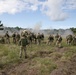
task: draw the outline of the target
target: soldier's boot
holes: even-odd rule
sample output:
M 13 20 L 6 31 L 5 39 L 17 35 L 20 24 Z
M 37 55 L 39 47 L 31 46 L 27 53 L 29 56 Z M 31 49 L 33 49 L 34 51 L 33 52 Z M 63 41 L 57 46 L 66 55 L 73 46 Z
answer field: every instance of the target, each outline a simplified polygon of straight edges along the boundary
M 27 56 L 25 56 L 25 59 L 29 57 Z
M 26 46 L 24 50 L 25 55 L 25 59 L 28 58 L 26 51 Z

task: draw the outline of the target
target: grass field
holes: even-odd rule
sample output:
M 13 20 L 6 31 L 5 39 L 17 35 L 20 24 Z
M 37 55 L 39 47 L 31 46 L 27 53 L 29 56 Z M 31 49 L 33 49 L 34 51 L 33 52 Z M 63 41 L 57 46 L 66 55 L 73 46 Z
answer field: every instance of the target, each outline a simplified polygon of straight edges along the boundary
M 68 67 L 63 66 L 66 65 L 69 61 L 69 66 L 72 58 L 72 57 L 76 55 L 76 46 L 68 46 L 65 41 L 64 39 L 62 42 L 62 44 L 63 48 L 59 48 L 54 45 L 56 44 L 49 45 L 45 45 L 47 44 L 43 43 L 40 45 L 33 44 L 30 46 L 31 45 L 27 46 L 27 51 L 28 57 L 29 58 L 25 59 L 23 54 L 23 58 L 19 58 L 19 56 L 20 46 L 16 45 L 11 43 L 12 44 L 0 44 L 0 71 L 1 75 L 2 73 L 6 73 L 8 75 L 57 75 L 52 73 L 54 72 L 55 73 L 54 71 L 59 70 L 62 66 L 62 70 L 64 67 L 64 70 L 65 74 L 63 73 L 62 75 L 69 75 L 67 74 L 68 72 Z M 68 74 L 71 75 L 73 74 Z

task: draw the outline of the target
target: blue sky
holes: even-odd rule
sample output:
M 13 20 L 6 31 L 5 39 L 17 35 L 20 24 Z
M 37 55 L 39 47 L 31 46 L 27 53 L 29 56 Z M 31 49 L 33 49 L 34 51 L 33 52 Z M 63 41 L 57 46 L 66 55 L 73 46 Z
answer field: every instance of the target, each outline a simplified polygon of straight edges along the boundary
M 64 29 L 72 27 L 76 27 L 76 0 L 67 0 L 67 3 L 66 0 L 12 0 L 14 1 L 10 0 L 0 0 L 0 19 L 4 25 L 4 26 L 9 27 L 14 27 L 18 26 L 24 28 L 35 28 L 37 26 L 41 28 L 42 29 L 57 29 L 61 28 Z

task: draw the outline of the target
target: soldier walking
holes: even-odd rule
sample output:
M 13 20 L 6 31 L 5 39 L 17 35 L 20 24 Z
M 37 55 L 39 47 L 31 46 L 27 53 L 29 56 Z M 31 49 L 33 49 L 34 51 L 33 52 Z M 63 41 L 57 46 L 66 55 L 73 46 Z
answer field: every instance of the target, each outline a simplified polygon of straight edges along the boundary
M 13 40 L 13 43 L 16 44 L 16 33 L 14 32 L 12 36 Z
M 20 34 L 18 32 L 16 35 L 16 42 L 18 45 L 20 38 Z
M 24 50 L 25 58 L 27 58 L 26 47 L 28 44 L 27 36 L 24 34 L 23 33 L 19 42 L 20 47 L 21 45 L 20 50 L 20 58 L 22 58 L 22 53 Z
M 60 48 L 61 47 L 62 37 L 61 38 L 60 34 L 56 42 L 56 46 Z
M 48 38 L 48 44 L 51 45 L 53 43 L 54 39 L 53 35 L 50 35 Z
M 73 40 L 73 36 L 72 35 L 68 35 L 66 38 L 67 44 L 70 45 L 71 45 Z
M 7 44 L 10 43 L 10 37 L 8 31 L 5 33 L 5 41 Z
M 59 36 L 58 32 L 55 37 L 55 41 L 57 41 L 59 37 Z
M 38 45 L 42 44 L 41 43 L 41 37 L 40 33 L 38 33 L 37 38 Z

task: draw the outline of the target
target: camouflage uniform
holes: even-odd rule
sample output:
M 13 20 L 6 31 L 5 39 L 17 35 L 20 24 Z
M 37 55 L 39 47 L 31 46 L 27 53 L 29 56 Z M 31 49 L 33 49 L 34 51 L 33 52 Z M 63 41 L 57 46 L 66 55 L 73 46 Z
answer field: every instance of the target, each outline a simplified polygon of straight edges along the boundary
M 62 38 L 63 37 L 59 36 L 56 43 L 56 46 L 61 47 Z
M 37 38 L 36 34 L 32 33 L 32 38 L 35 44 L 37 44 Z
M 22 53 L 24 50 L 25 58 L 27 58 L 26 47 L 28 45 L 28 41 L 26 36 L 24 35 L 23 34 L 19 42 L 20 47 L 21 45 L 20 54 L 20 58 L 22 57 Z
M 13 43 L 16 44 L 16 33 L 13 33 L 12 38 L 13 36 Z
M 54 38 L 51 34 L 48 38 L 48 44 L 50 45 L 52 42 L 53 44 Z
M 73 36 L 73 42 L 72 40 L 73 45 L 76 45 L 76 36 Z
M 10 37 L 8 33 L 8 30 L 5 35 L 5 41 L 6 43 L 10 43 Z
M 18 43 L 20 39 L 20 34 L 17 33 L 16 36 L 16 42 L 18 45 Z
M 68 35 L 66 38 L 68 46 L 69 45 L 71 45 L 73 40 L 73 39 L 72 35 Z
M 37 38 L 38 45 L 39 44 L 41 44 L 41 37 L 40 33 L 38 33 Z
M 41 36 L 41 40 L 44 40 L 44 34 L 42 32 Z
M 29 33 L 28 36 L 28 40 L 31 45 L 32 43 L 32 33 Z
M 56 41 L 58 40 L 59 36 L 58 32 L 55 37 Z

